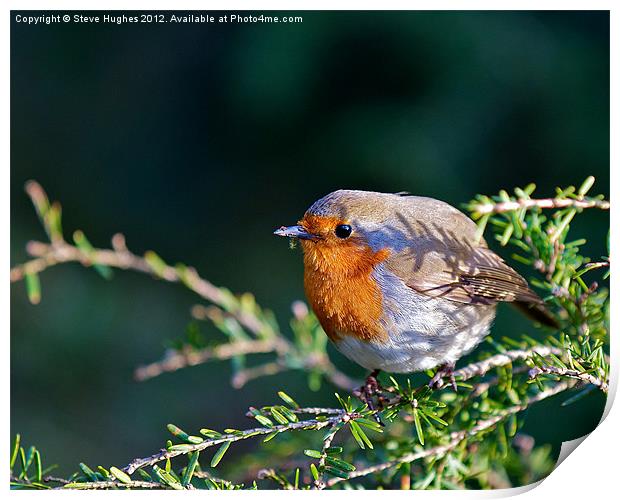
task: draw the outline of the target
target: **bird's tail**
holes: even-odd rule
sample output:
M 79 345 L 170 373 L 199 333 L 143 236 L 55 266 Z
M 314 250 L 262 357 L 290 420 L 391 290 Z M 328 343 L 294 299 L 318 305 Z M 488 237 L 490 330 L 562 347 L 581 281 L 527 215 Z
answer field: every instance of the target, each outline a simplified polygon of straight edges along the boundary
M 531 319 L 543 325 L 557 330 L 560 326 L 557 320 L 545 306 L 543 302 L 533 302 L 517 301 L 513 303 L 519 310 Z

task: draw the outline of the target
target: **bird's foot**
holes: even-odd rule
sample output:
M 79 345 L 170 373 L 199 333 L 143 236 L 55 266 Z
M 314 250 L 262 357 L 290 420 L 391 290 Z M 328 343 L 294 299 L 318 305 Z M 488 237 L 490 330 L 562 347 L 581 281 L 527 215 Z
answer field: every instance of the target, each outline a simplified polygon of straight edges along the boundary
M 451 385 L 455 392 L 457 392 L 457 387 L 455 378 L 454 373 L 455 363 L 445 363 L 440 365 L 437 371 L 434 375 L 429 382 L 428 386 L 432 389 L 439 389 L 444 386 L 444 378 L 448 378 Z
M 375 420 L 382 426 L 386 425 L 381 420 L 377 412 L 377 411 L 382 409 L 387 399 L 382 393 L 384 390 L 377 378 L 380 370 L 374 370 L 366 379 L 365 383 L 359 388 L 353 391 L 353 395 L 359 398 L 362 402 L 366 404 L 371 411 L 375 412 L 373 415 Z M 374 399 L 376 395 L 376 405 Z

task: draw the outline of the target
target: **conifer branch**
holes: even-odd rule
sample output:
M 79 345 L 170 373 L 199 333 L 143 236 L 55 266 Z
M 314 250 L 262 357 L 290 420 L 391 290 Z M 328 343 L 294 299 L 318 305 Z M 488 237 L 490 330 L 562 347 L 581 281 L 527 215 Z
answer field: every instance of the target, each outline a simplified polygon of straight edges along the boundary
M 198 365 L 213 360 L 227 360 L 240 355 L 277 352 L 284 353 L 290 348 L 289 344 L 280 337 L 269 339 L 259 340 L 240 341 L 218 345 L 212 348 L 196 349 L 186 346 L 181 350 L 168 350 L 162 360 L 138 367 L 134 372 L 134 378 L 138 381 L 143 381 L 160 375 L 166 372 L 173 372 L 186 367 Z M 244 384 L 232 384 L 238 388 Z
M 513 201 L 508 201 L 496 203 L 479 203 L 470 205 L 472 211 L 482 215 L 496 213 L 501 213 L 523 209 L 541 208 L 542 209 L 565 208 L 576 208 L 580 209 L 595 208 L 603 210 L 610 210 L 610 202 L 602 199 L 568 199 L 548 198 L 546 199 L 521 199 Z
M 558 394 L 568 389 L 573 385 L 569 382 L 563 381 L 550 388 L 543 391 L 527 399 L 524 403 L 512 406 L 502 410 L 492 417 L 479 421 L 470 429 L 451 433 L 449 437 L 449 441 L 444 445 L 437 446 L 412 453 L 406 454 L 396 459 L 385 462 L 354 471 L 349 474 L 348 480 L 376 473 L 395 467 L 404 463 L 410 463 L 428 457 L 441 457 L 453 450 L 466 439 L 477 436 L 483 432 L 490 429 L 511 415 L 523 411 L 533 404 Z M 328 480 L 326 486 L 332 486 L 346 479 L 335 477 Z
M 433 391 L 425 384 L 414 388 L 409 378 L 402 382 L 393 378 L 373 410 L 357 400 L 336 395 L 341 407 L 300 407 L 291 397 L 280 391 L 279 396 L 287 404 L 250 408 L 247 414 L 261 425 L 243 430 L 225 429 L 223 433 L 201 428 L 201 436 L 191 436 L 172 424 L 167 427 L 175 439 L 153 455 L 132 460 L 124 469 L 80 466 L 81 471 L 67 480 L 49 477 L 36 447 L 23 448 L 18 435 L 11 456 L 11 488 L 50 489 L 54 484 L 77 489 L 192 489 L 199 486 L 214 489 L 238 489 L 244 486 L 212 475 L 198 454 L 219 446 L 210 461 L 212 469 L 218 465 L 231 443 L 262 436 L 265 442 L 284 433 L 293 433 L 261 452 L 272 468 L 264 469 L 261 461 L 259 478 L 273 480 L 282 489 L 328 488 L 348 480 L 377 474 L 379 484 L 418 488 L 463 486 L 466 480 L 474 480 L 485 489 L 514 484 L 496 479 L 507 470 L 512 437 L 518 428 L 517 414 L 534 404 L 573 387 L 586 387 L 562 403 L 571 404 L 597 389 L 608 394 L 609 365 L 608 350 L 609 290 L 584 276 L 597 268 L 604 281 L 609 275 L 609 256 L 593 262 L 578 251 L 583 239 L 568 241 L 567 234 L 575 215 L 585 208 L 609 209 L 609 203 L 600 196 L 586 196 L 594 181 L 591 176 L 579 187 L 558 188 L 554 198 L 532 199 L 533 185 L 515 191 L 515 197 L 504 191 L 493 197 L 479 196 L 468 205 L 482 235 L 488 223 L 501 245 L 513 244 L 519 253 L 512 257 L 544 277 L 530 284 L 546 292 L 545 302 L 563 327 L 540 344 L 524 334 L 522 342 L 505 338 L 501 344 L 489 338 L 497 353 L 457 369 L 453 375 L 462 386 L 457 393 L 442 390 L 449 386 L 444 378 Z M 50 203 L 41 186 L 31 181 L 26 187 L 50 242 L 30 242 L 26 247 L 32 259 L 11 269 L 11 282 L 24 280 L 30 302 L 37 303 L 41 298 L 38 274 L 49 267 L 75 261 L 109 278 L 111 268 L 134 270 L 166 281 L 182 283 L 210 304 L 193 306 L 192 317 L 208 321 L 228 337 L 226 342 L 209 346 L 198 329 L 188 328 L 187 340 L 167 351 L 163 359 L 136 369 L 138 381 L 214 360 L 241 360 L 249 354 L 268 354 L 272 357 L 254 366 L 234 362 L 233 387 L 240 387 L 252 379 L 295 369 L 308 373 L 310 387 L 316 389 L 322 377 L 349 393 L 361 384 L 335 368 L 326 352 L 326 336 L 304 303 L 294 302 L 290 338 L 282 334 L 273 314 L 259 307 L 249 293 L 237 297 L 225 288 L 217 287 L 183 264 L 169 265 L 152 251 L 141 255 L 128 251 L 123 235 L 114 235 L 111 249 L 93 248 L 82 231 L 75 231 L 72 244 L 63 239 L 60 204 Z M 535 467 L 537 479 L 545 476 L 553 466 L 552 459 L 514 457 L 509 466 L 523 471 L 516 484 L 527 484 Z M 304 449 L 304 454 L 318 461 L 310 463 L 310 475 L 299 470 L 309 465 L 289 447 L 302 435 L 293 431 L 319 431 L 321 445 L 314 450 Z M 374 447 L 392 460 L 372 464 L 366 454 L 346 447 L 355 442 L 361 450 Z M 293 482 L 272 463 L 279 458 L 298 466 Z M 186 456 L 184 468 L 173 470 L 170 458 Z M 388 434 L 385 438 L 366 436 L 367 429 Z M 342 430 L 342 446 L 332 446 L 334 436 Z M 543 208 L 557 209 L 550 218 L 540 212 Z M 481 455 L 481 462 L 468 450 L 475 447 Z M 374 418 L 393 425 L 381 428 Z M 475 480 L 464 471 L 476 470 Z M 493 449 L 503 447 L 498 459 Z
M 65 263 L 76 262 L 86 267 L 101 266 L 139 272 L 171 282 L 180 282 L 204 299 L 227 309 L 230 305 L 230 297 L 219 288 L 200 276 L 194 268 L 181 266 L 175 268 L 165 263 L 153 252 L 146 252 L 144 257 L 137 255 L 126 248 L 124 235 L 117 233 L 112 238 L 112 249 L 100 249 L 75 246 L 59 239 L 52 243 L 33 241 L 28 242 L 26 250 L 34 259 L 13 267 L 10 272 L 10 282 L 22 281 L 29 274 L 38 274 L 53 266 Z M 252 332 L 259 331 L 265 326 L 250 314 L 242 314 L 232 311 L 238 321 Z M 78 232 L 78 236 L 83 237 L 83 233 Z
M 133 481 L 122 482 L 120 481 L 104 481 L 78 482 L 68 483 L 61 487 L 54 488 L 60 490 L 72 489 L 79 490 L 98 490 L 121 489 L 163 489 L 166 487 L 162 483 L 156 482 L 131 480 Z M 187 489 L 194 489 L 193 487 Z
M 531 379 L 534 379 L 540 375 L 556 375 L 554 376 L 576 379 L 594 386 L 601 390 L 604 393 L 608 393 L 608 383 L 604 380 L 589 373 L 567 368 L 542 365 L 544 366 L 537 366 L 529 370 L 529 375 Z
M 322 416 L 321 421 L 315 418 L 271 427 L 261 427 L 238 431 L 232 434 L 224 434 L 212 439 L 207 439 L 197 444 L 184 444 L 181 448 L 164 450 L 148 457 L 135 459 L 122 469 L 125 473 L 131 474 L 140 468 L 149 466 L 176 456 L 199 451 L 228 442 L 234 442 L 250 438 L 254 436 L 298 430 L 317 430 L 333 426 L 344 418 L 351 419 L 361 418 L 365 416 L 357 413 L 349 414 L 346 410 L 335 408 L 299 408 L 291 411 L 296 414 L 301 414 Z M 516 360 L 525 360 L 535 355 L 544 356 L 553 353 L 559 353 L 559 349 L 545 346 L 536 346 L 528 350 L 514 350 L 492 356 L 484 360 L 472 363 L 454 372 L 454 375 L 462 381 L 486 374 L 490 369 L 506 365 Z M 402 399 L 399 395 L 390 400 L 382 410 L 390 409 L 401 403 Z M 377 414 L 380 410 L 368 410 L 367 415 Z M 317 480 L 315 485 L 324 487 L 322 480 Z M 530 400 L 534 402 L 540 400 L 535 397 Z M 444 383 L 438 389 L 448 387 Z M 252 416 L 251 412 L 246 416 Z M 331 440 L 326 447 L 330 446 Z
M 285 355 L 296 348 L 283 336 L 279 335 L 265 340 L 237 341 L 221 344 L 211 348 L 196 349 L 190 346 L 185 346 L 180 350 L 169 349 L 162 360 L 137 367 L 134 373 L 135 380 L 142 382 L 166 373 L 216 360 L 221 361 L 230 359 L 236 356 L 247 354 L 274 353 L 278 356 L 276 360 L 253 367 L 241 369 L 233 375 L 231 382 L 234 388 L 241 388 L 251 380 L 264 376 L 276 374 L 293 369 Z M 296 368 L 300 367 L 308 371 L 318 369 L 326 379 L 333 383 L 336 387 L 350 391 L 360 386 L 362 382 L 351 378 L 338 370 L 326 356 L 310 356 L 303 358 Z
M 503 352 L 477 362 L 472 363 L 453 372 L 454 377 L 463 381 L 485 374 L 494 367 L 503 366 L 518 360 L 524 360 L 530 358 L 535 354 L 544 357 L 550 354 L 561 355 L 562 353 L 561 349 L 551 346 L 538 345 L 528 349 L 518 349 Z M 446 381 L 445 377 L 439 381 L 438 386 L 443 387 Z
M 147 457 L 134 459 L 127 465 L 122 470 L 129 475 L 133 474 L 136 470 L 156 464 L 160 462 L 174 457 L 192 452 L 205 450 L 205 449 L 226 443 L 231 443 L 257 436 L 290 431 L 313 430 L 319 430 L 331 426 L 340 421 L 346 413 L 345 411 L 339 411 L 337 415 L 320 420 L 316 419 L 310 419 L 282 425 L 277 425 L 270 427 L 258 427 L 236 432 L 233 434 L 223 434 L 215 438 L 207 439 L 200 443 L 192 445 L 190 444 L 179 445 L 183 448 L 163 449 L 157 453 Z M 301 413 L 301 410 L 295 413 Z

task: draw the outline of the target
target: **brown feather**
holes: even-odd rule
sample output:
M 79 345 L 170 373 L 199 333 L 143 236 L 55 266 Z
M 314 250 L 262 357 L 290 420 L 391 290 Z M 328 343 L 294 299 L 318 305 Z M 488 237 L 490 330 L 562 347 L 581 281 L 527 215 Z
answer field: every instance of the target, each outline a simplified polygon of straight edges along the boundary
M 502 258 L 486 247 L 486 243 L 482 241 L 476 244 L 470 234 L 465 233 L 465 238 L 459 241 L 444 229 L 440 234 L 436 229 L 417 236 L 416 245 L 390 257 L 386 264 L 392 272 L 401 277 L 410 288 L 429 296 L 440 297 L 457 302 L 486 305 L 502 302 L 512 302 L 523 312 L 535 320 L 547 326 L 557 327 L 557 323 L 545 307 L 539 296 L 529 288 L 527 281 L 518 273 L 504 262 Z M 427 240 L 419 237 L 427 235 Z M 428 236 L 441 234 L 441 237 Z

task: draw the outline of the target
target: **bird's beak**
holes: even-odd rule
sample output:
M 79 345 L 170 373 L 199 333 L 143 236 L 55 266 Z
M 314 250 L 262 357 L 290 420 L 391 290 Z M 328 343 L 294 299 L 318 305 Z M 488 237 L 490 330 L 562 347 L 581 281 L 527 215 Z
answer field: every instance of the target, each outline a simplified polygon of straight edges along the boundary
M 284 237 L 296 238 L 298 239 L 315 240 L 319 238 L 317 236 L 306 231 L 303 227 L 299 225 L 293 226 L 283 226 L 276 230 L 273 234 Z

